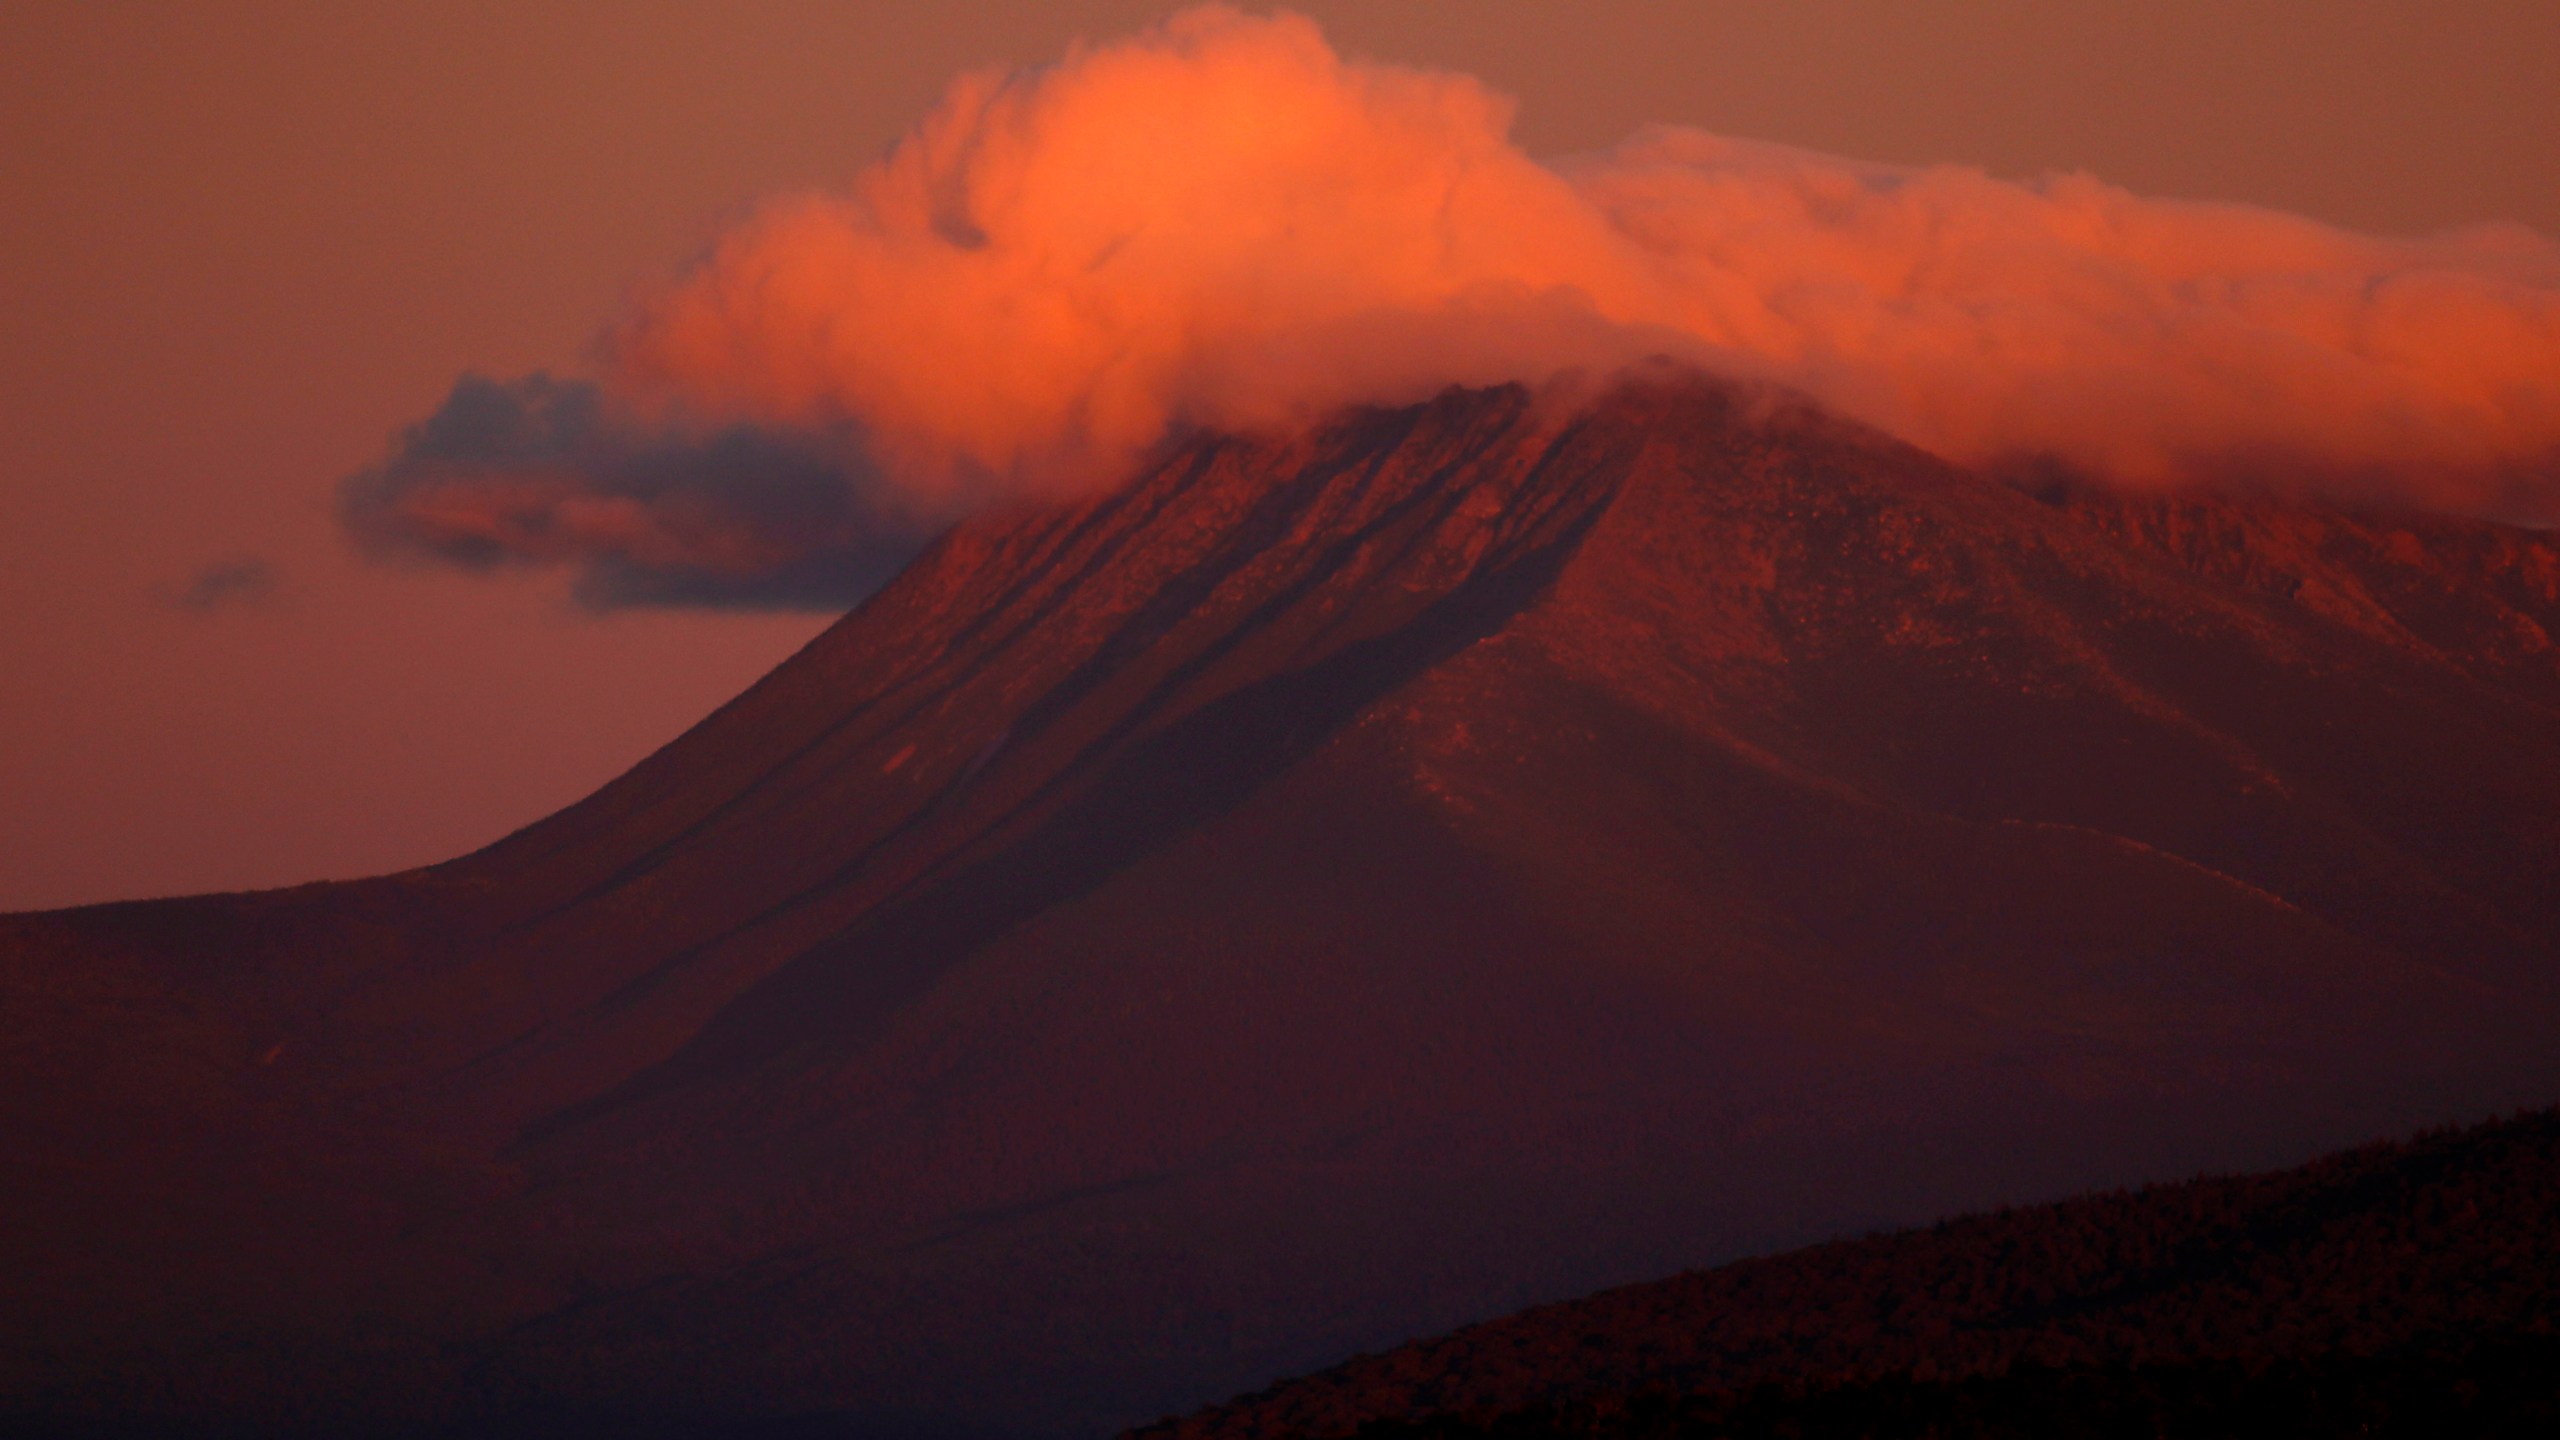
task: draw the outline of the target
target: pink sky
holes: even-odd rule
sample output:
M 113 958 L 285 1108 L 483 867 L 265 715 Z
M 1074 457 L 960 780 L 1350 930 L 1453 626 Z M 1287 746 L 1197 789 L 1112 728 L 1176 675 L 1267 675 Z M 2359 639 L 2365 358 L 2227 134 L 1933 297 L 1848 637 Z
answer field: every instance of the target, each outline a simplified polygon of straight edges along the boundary
M 358 558 L 332 513 L 338 478 L 381 459 L 390 432 L 430 411 L 461 371 L 575 370 L 631 285 L 664 279 L 762 194 L 848 182 L 968 67 L 1052 59 L 1077 34 L 1107 39 L 1160 13 L 1133 4 L 852 7 L 810 2 L 728 6 L 368 7 L 203 6 L 158 14 L 55 5 L 0 22 L 0 155 L 15 213 L 0 240 L 8 533 L 0 606 L 0 908 L 350 876 L 447 857 L 566 803 L 670 737 L 823 627 L 825 615 L 581 610 L 558 577 L 470 578 Z M 1616 4 L 1307 4 L 1341 50 L 1469 72 L 1520 101 L 1514 137 L 1534 156 L 1594 149 L 1656 120 L 1892 163 L 1968 162 L 2012 178 L 2079 168 L 2143 193 L 2268 204 L 2355 229 L 2405 234 L 2502 219 L 2560 234 L 2560 107 L 2547 76 L 2560 47 L 2560 9 L 2533 0 L 2508 6 L 2104 4 L 1941 6 Z

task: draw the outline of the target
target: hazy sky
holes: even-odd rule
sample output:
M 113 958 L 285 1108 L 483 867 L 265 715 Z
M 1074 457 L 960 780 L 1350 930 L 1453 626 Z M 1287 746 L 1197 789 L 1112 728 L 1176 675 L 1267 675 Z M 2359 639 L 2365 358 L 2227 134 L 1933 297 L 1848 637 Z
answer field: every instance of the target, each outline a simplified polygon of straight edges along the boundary
M 825 616 L 581 611 L 555 576 L 496 581 L 382 567 L 355 558 L 331 512 L 336 479 L 381 458 L 390 432 L 431 410 L 458 373 L 573 369 L 630 284 L 666 276 L 757 195 L 842 180 L 873 158 L 962 68 L 1052 58 L 1077 34 L 1106 38 L 1162 11 L 1146 4 L 625 3 L 595 6 L 18 4 L 0 11 L 0 151 L 10 218 L 0 229 L 0 503 L 10 518 L 0 592 L 0 908 L 297 881 L 420 864 L 483 843 L 588 791 L 750 681 L 825 623 Z M 2363 229 L 2408 233 L 2497 218 L 2560 232 L 2560 5 L 2291 4 L 1402 3 L 1306 4 L 1344 50 L 1471 71 L 1520 99 L 1519 139 L 1539 154 L 1596 148 L 1653 119 L 1886 161 L 1964 160 L 2007 176 L 2080 168 L 2144 192 L 2262 202 Z

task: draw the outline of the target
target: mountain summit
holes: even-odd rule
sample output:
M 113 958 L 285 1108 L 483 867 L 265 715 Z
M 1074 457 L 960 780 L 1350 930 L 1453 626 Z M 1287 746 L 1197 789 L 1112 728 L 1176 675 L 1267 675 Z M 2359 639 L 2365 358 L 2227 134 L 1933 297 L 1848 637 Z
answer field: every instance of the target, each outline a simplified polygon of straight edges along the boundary
M 1664 371 L 1571 399 L 1506 388 L 1351 414 L 1286 439 L 1198 438 L 1098 499 L 971 520 L 759 685 L 587 801 L 454 863 L 384 879 L 0 919 L 13 1220 L 0 1243 L 0 1410 L 35 1419 L 207 1418 L 340 1433 L 503 1420 L 647 1427 L 819 1412 L 872 1432 L 1078 1434 L 1154 1417 L 1418 1332 L 1772 1246 L 2076 1189 L 2258 1164 L 2559 1092 L 2560 547 L 2537 532 L 2268 500 L 2018 489 L 1785 399 Z

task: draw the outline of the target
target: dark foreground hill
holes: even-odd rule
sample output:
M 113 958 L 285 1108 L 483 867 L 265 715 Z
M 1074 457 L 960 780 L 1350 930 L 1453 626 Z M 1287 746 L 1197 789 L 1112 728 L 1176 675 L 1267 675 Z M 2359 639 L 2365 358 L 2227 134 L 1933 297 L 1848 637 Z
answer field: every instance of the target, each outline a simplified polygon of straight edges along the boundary
M 2560 1094 L 2560 558 L 2547 535 L 2259 501 L 2024 494 L 1796 405 L 1659 376 L 1567 404 L 1506 388 L 1356 414 L 1286 439 L 1202 438 L 1085 504 L 973 520 L 750 692 L 592 798 L 470 858 L 379 880 L 0 919 L 0 1405 L 16 1415 L 349 1434 L 510 1418 L 637 1429 L 825 1411 L 880 1432 L 1093 1434 L 1520 1305 L 1828 1236 L 2148 1178 L 2262 1165 Z
M 1970 1217 L 1916 1230 L 1811 1248 L 1554 1305 L 1378 1354 L 1140 1434 L 1143 1440 L 1266 1440 L 1270 1437 L 1675 1436 L 2553 1434 L 2560 1418 L 2560 1110 L 2346 1152 L 2288 1172 L 2201 1180 Z

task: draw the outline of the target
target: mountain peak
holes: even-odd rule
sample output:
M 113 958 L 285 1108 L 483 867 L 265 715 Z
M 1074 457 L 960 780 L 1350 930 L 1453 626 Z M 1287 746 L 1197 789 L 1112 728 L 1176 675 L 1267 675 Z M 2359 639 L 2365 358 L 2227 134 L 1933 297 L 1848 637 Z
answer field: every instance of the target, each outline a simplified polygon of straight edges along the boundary
M 31 1233 L 77 1237 L 64 1256 L 15 1256 L 78 1355 L 62 1405 L 114 1407 L 118 1366 L 160 1354 L 172 1403 L 269 1415 L 325 1373 L 348 1414 L 492 1415 L 525 1394 L 567 1411 L 637 1405 L 666 1416 L 825 1409 L 1059 1434 L 1157 1415 L 1407 1334 L 1777 1244 L 2095 1185 L 2277 1159 L 2550 1093 L 2560 734 L 2548 537 L 2235 497 L 2028 494 L 1770 393 L 1657 371 L 1576 397 L 1494 388 L 1342 415 L 1292 436 L 1192 438 L 1105 495 L 970 520 L 766 680 L 589 800 L 460 861 L 383 880 L 7 920 L 12 981 L 56 1018 L 12 1082 L 39 1155 Z M 99 1153 L 100 1133 L 193 1139 Z M 213 1196 L 181 1222 L 148 1198 Z

